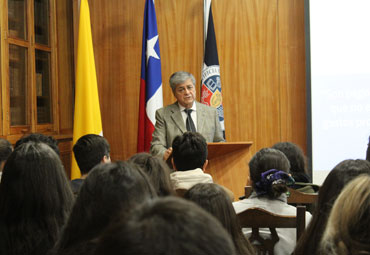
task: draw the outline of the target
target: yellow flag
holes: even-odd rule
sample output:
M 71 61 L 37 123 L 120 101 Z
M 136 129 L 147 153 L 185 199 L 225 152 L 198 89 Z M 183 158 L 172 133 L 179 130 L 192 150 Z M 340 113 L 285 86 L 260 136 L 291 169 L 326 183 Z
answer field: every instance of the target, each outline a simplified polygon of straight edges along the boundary
M 102 135 L 102 126 L 99 101 L 97 82 L 93 48 L 91 31 L 90 14 L 87 0 L 81 0 L 80 10 L 79 29 L 77 56 L 76 79 L 75 90 L 75 108 L 74 117 L 73 140 L 73 146 L 81 136 L 88 134 L 95 134 Z M 79 178 L 81 175 L 73 154 L 72 152 L 72 162 L 71 179 Z

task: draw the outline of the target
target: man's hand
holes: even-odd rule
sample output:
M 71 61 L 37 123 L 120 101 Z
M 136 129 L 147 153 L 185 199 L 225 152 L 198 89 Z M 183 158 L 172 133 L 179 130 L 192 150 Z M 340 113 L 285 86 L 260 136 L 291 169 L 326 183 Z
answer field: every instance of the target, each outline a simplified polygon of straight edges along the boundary
M 163 156 L 163 160 L 166 161 L 172 153 L 172 147 L 169 148 L 165 151 Z

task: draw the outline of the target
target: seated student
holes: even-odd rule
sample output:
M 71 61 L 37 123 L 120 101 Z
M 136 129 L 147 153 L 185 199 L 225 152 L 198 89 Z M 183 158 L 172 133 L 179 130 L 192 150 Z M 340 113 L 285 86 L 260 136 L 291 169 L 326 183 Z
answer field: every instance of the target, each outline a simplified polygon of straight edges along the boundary
M 320 254 L 370 254 L 370 175 L 364 175 L 356 178 L 347 184 L 336 200 L 331 211 L 321 243 Z
M 296 215 L 296 207 L 287 204 L 287 196 L 286 194 L 288 190 L 287 185 L 295 181 L 288 175 L 290 166 L 289 162 L 285 155 L 280 151 L 270 148 L 263 148 L 255 154 L 249 162 L 250 174 L 253 190 L 252 194 L 249 198 L 233 203 L 234 208 L 237 214 L 247 209 L 254 207 L 260 208 L 279 215 L 294 216 Z M 283 254 L 291 254 L 296 244 L 296 229 L 288 229 L 280 228 L 276 230 L 280 240 L 276 244 L 274 250 L 276 255 Z M 310 213 L 306 211 L 306 224 L 310 221 L 311 217 Z M 270 231 L 267 229 L 259 232 L 269 235 Z M 252 231 L 248 229 L 244 232 L 249 235 Z
M 93 168 L 84 182 L 78 195 L 74 206 L 60 238 L 55 247 L 52 254 L 64 255 L 81 254 L 91 254 L 95 248 L 94 241 L 109 224 L 116 214 L 122 211 L 127 212 L 131 210 L 137 205 L 156 196 L 155 190 L 152 186 L 148 177 L 138 166 L 128 162 L 118 162 L 112 163 L 100 164 Z
M 160 255 L 235 255 L 235 250 L 229 235 L 218 221 L 208 213 L 193 203 L 180 198 L 170 196 L 163 198 L 159 198 L 153 201 L 148 201 L 141 206 L 137 207 L 127 218 L 123 217 L 119 217 L 103 234 L 99 239 L 98 247 L 94 255 L 137 255 L 141 254 Z
M 156 191 L 158 196 L 162 196 L 173 195 L 175 194 L 174 190 L 173 190 L 170 178 L 170 170 L 166 163 L 160 158 L 156 156 L 152 156 L 151 154 L 147 153 L 138 153 L 130 158 L 130 161 L 140 166 L 144 172 L 148 175 L 151 180 L 152 184 Z
M 280 151 L 284 153 L 284 154 L 288 159 L 290 163 L 290 168 L 289 170 L 290 174 L 296 182 L 306 183 L 310 183 L 311 181 L 309 176 L 307 173 L 305 158 L 305 157 L 301 148 L 295 144 L 290 142 L 281 142 L 273 145 L 272 148 Z
M 11 144 L 8 140 L 1 138 L 0 139 L 0 178 L 1 180 L 1 176 L 4 165 L 8 157 L 9 157 L 13 150 L 13 148 Z
M 22 144 L 25 143 L 32 141 L 35 142 L 41 142 L 46 144 L 52 148 L 56 153 L 59 157 L 60 155 L 60 151 L 58 145 L 58 141 L 51 136 L 47 136 L 43 134 L 39 133 L 30 133 L 32 134 L 27 134 L 20 138 L 16 143 L 14 147 L 15 148 L 16 148 Z
M 345 160 L 336 165 L 333 170 L 332 169 L 320 188 L 316 208 L 311 221 L 299 241 L 294 251 L 294 254 L 299 255 L 313 255 L 317 254 L 319 245 L 325 228 L 327 223 L 327 220 L 331 211 L 333 204 L 345 185 L 358 176 L 362 174 L 370 175 L 370 162 L 357 159 L 359 160 Z
M 289 186 L 289 188 L 292 188 L 304 193 L 315 193 L 319 191 L 319 186 L 311 183 L 311 179 L 307 173 L 305 157 L 301 148 L 295 144 L 290 142 L 280 142 L 272 146 L 273 149 L 276 149 L 284 153 L 284 155 L 288 158 L 290 165 L 289 171 L 295 182 L 294 184 Z M 312 213 L 315 208 L 314 204 L 306 204 L 306 210 Z M 294 205 L 296 204 L 291 204 Z
M 242 232 L 234 209 L 231 200 L 222 187 L 216 184 L 212 183 L 201 183 L 195 185 L 185 193 L 184 198 L 194 202 L 211 214 L 217 218 L 228 232 L 232 238 L 236 249 L 236 254 L 241 255 L 255 254 L 254 248 L 251 245 Z
M 211 175 L 204 173 L 208 163 L 207 157 L 208 155 L 208 151 L 207 144 L 205 138 L 201 134 L 193 132 L 186 132 L 181 136 L 177 136 L 174 140 L 172 144 L 173 151 L 172 152 L 172 161 L 173 167 L 176 171 L 170 174 L 172 184 L 175 189 L 189 189 L 194 185 L 198 183 L 214 183 Z
M 92 134 L 88 134 L 79 138 L 76 143 L 73 147 L 73 151 L 76 161 L 81 173 L 81 177 L 71 181 L 71 186 L 74 194 L 77 194 L 84 180 L 88 175 L 92 168 L 100 163 L 107 163 L 111 162 L 110 157 L 110 146 L 107 140 L 103 137 L 99 135 Z
M 62 228 L 71 210 L 74 201 L 74 197 L 72 192 L 59 156 L 47 145 L 43 143 L 27 142 L 17 147 L 9 157 L 4 167 L 2 179 L 0 185 L 0 254 L 33 255 L 45 255 L 51 249 L 58 238 Z

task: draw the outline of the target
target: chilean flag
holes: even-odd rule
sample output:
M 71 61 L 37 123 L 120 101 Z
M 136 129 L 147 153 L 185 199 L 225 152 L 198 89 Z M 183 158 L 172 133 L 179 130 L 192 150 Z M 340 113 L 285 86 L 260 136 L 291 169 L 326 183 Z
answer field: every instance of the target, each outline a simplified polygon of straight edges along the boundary
M 156 17 L 155 11 L 154 0 L 146 0 L 144 15 L 142 47 L 141 79 L 140 88 L 139 116 L 137 152 L 149 151 L 152 138 L 152 134 L 154 130 L 155 120 L 155 111 L 163 106 L 162 83 L 161 69 L 160 54 L 158 36 Z

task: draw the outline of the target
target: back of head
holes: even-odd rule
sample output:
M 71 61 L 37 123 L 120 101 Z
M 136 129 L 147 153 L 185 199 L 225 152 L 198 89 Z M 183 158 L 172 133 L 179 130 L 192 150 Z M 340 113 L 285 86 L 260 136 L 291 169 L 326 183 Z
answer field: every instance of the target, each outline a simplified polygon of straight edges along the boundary
M 330 213 L 333 205 L 338 196 L 341 192 L 345 185 L 358 176 L 362 174 L 370 175 L 370 162 L 360 159 L 354 160 L 344 160 L 334 167 L 326 178 L 319 191 L 319 194 L 315 212 L 307 229 L 296 246 L 295 254 L 314 254 L 316 253 Z
M 326 229 L 321 242 L 322 254 L 370 254 L 370 230 L 370 175 L 364 175 L 358 177 L 345 186 L 345 187 L 338 197 L 334 204 L 328 220 Z
M 194 202 L 202 208 L 217 218 L 228 232 L 232 238 L 237 252 L 237 254 L 253 254 L 253 249 L 250 243 L 244 236 L 242 232 L 234 209 L 230 198 L 222 187 L 216 184 L 212 183 L 201 183 L 195 185 L 185 193 L 184 198 Z
M 11 144 L 8 140 L 1 138 L 0 139 L 0 162 L 6 161 L 7 159 L 10 155 L 13 150 L 13 148 Z
M 148 199 L 150 199 L 156 196 L 155 191 L 151 185 L 149 178 L 146 175 L 139 167 L 131 163 L 118 161 L 114 163 L 100 164 L 93 168 L 83 183 L 68 221 L 56 248 L 61 255 L 66 250 L 72 251 L 81 248 L 91 240 L 96 238 L 107 226 L 120 210 L 128 211 L 132 209 L 137 205 Z
M 80 170 L 82 175 L 88 173 L 93 167 L 97 165 L 103 160 L 104 156 L 107 156 L 109 159 L 110 150 L 110 146 L 106 139 L 99 135 L 92 134 L 88 134 L 83 136 L 79 138 L 75 145 L 73 146 L 73 150 L 75 158 Z
M 260 192 L 271 198 L 277 198 L 283 193 L 287 191 L 287 187 L 286 182 L 290 178 L 286 175 L 289 171 L 290 166 L 289 161 L 285 155 L 280 151 L 275 149 L 269 148 L 263 148 L 255 154 L 252 158 L 249 163 L 250 175 L 252 182 L 253 187 L 256 192 L 258 187 L 264 191 Z M 277 182 L 272 182 L 275 180 L 271 178 L 271 182 L 265 183 L 264 174 L 271 170 L 275 170 L 277 178 Z M 260 187 L 259 182 L 264 184 Z M 259 192 L 256 193 L 259 194 Z
M 27 135 L 26 135 L 21 138 L 16 142 L 15 147 L 16 148 L 22 144 L 25 143 L 32 141 L 33 142 L 41 142 L 46 144 L 52 148 L 57 154 L 58 155 L 60 155 L 60 151 L 58 145 L 58 141 L 51 136 L 47 136 L 43 134 L 39 133 L 32 133 Z
M 20 253 L 34 249 L 38 245 L 40 249 L 51 248 L 59 234 L 60 229 L 65 222 L 73 204 L 73 195 L 62 164 L 59 157 L 48 145 L 41 143 L 28 142 L 19 145 L 9 157 L 4 167 L 3 174 L 0 186 L 0 217 L 1 221 L 5 222 L 8 230 L 4 232 L 9 236 L 2 236 L 2 239 L 10 238 L 9 249 L 14 251 L 18 249 Z
M 301 148 L 295 144 L 290 142 L 280 142 L 272 146 L 273 149 L 276 149 L 284 153 L 284 154 L 288 159 L 290 163 L 290 172 L 291 174 L 296 173 L 307 173 L 304 154 Z
M 174 73 L 170 76 L 170 80 L 169 80 L 171 88 L 174 93 L 175 90 L 177 85 L 179 85 L 183 83 L 189 79 L 191 79 L 192 82 L 195 87 L 196 82 L 194 77 L 191 73 L 183 71 L 179 71 Z
M 158 196 L 165 196 L 175 194 L 171 184 L 170 175 L 170 170 L 166 163 L 160 158 L 152 155 L 148 153 L 138 153 L 130 158 L 130 161 L 140 166 L 143 171 L 148 175 L 151 180 L 152 184 L 156 191 Z
M 205 138 L 201 134 L 193 132 L 186 132 L 181 136 L 177 136 L 173 141 L 172 145 L 173 151 L 172 150 L 173 159 L 176 169 L 180 171 L 193 170 L 197 168 L 203 168 L 204 164 L 207 160 L 208 152 L 207 144 Z
M 214 217 L 194 204 L 180 198 L 172 197 L 166 197 L 145 203 L 132 212 L 129 217 L 125 219 L 121 219 L 118 223 L 112 224 L 108 231 L 105 232 L 101 239 L 95 254 L 102 254 L 106 255 L 115 254 L 135 255 L 140 254 L 144 255 L 148 254 L 155 255 L 187 255 L 191 254 L 202 255 L 231 255 L 235 254 L 233 245 L 228 234 Z

